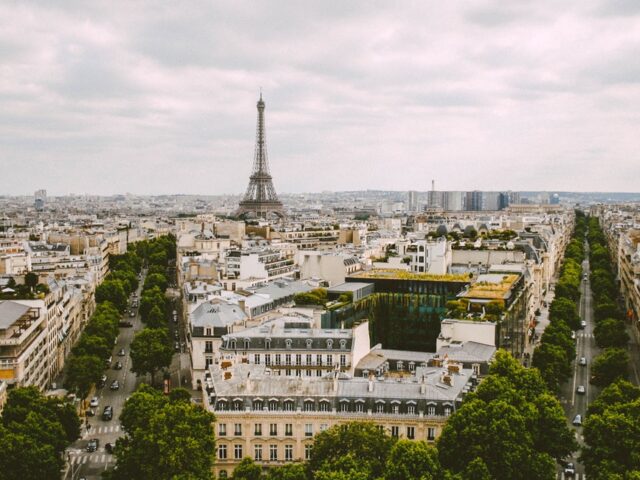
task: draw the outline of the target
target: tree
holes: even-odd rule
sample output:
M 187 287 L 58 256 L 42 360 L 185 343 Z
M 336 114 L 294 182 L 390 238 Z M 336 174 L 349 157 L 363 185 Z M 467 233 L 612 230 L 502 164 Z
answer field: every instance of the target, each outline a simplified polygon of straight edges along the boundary
M 618 348 L 607 348 L 598 356 L 594 359 L 591 370 L 592 374 L 591 383 L 600 387 L 604 387 L 610 384 L 619 378 L 626 379 L 628 375 L 629 356 L 625 349 Z
M 611 302 L 605 303 L 598 303 L 594 310 L 594 317 L 597 323 L 605 319 L 610 318 L 621 318 L 622 315 L 618 307 L 615 303 Z
M 127 295 L 121 281 L 119 280 L 111 280 L 107 279 L 100 285 L 96 288 L 95 295 L 96 304 L 106 301 L 111 302 L 121 313 L 126 310 L 128 302 Z
M 640 388 L 623 379 L 618 379 L 605 388 L 598 396 L 595 401 L 590 404 L 587 412 L 587 416 L 594 414 L 601 414 L 603 411 L 612 406 L 618 404 L 630 403 L 639 398 L 640 398 Z
M 162 293 L 166 290 L 168 283 L 166 276 L 162 274 L 158 273 L 154 273 L 146 276 L 144 285 L 144 289 L 147 290 L 154 289 L 152 288 L 157 287 Z
M 153 289 L 143 291 L 142 295 L 141 295 L 139 311 L 143 321 L 146 321 L 147 317 L 154 306 L 157 306 L 163 310 L 166 304 L 166 298 L 164 294 L 158 287 L 151 288 Z
M 41 444 L 28 435 L 13 433 L 0 424 L 0 471 L 4 480 L 35 480 L 59 478 L 62 465 L 52 445 Z
M 535 348 L 531 365 L 539 370 L 549 389 L 554 392 L 558 392 L 561 383 L 571 376 L 571 368 L 570 361 L 567 359 L 566 352 L 563 348 L 550 342 L 543 342 Z
M 233 480 L 260 480 L 262 476 L 262 469 L 260 465 L 256 464 L 252 458 L 248 457 L 244 457 L 240 463 L 236 466 L 233 472 Z
M 145 323 L 149 328 L 162 328 L 167 326 L 167 322 L 165 316 L 163 312 L 158 305 L 154 305 L 148 315 L 146 316 Z
M 107 477 L 113 480 L 126 480 L 134 478 L 147 478 L 157 480 L 192 479 L 210 479 L 215 447 L 213 424 L 215 418 L 213 414 L 190 402 L 179 400 L 174 402 L 150 387 L 142 386 L 125 404 L 121 418 L 126 435 L 117 441 L 115 450 L 116 468 L 107 473 Z M 136 406 L 130 411 L 132 400 Z M 140 413 L 143 418 L 134 418 Z
M 386 459 L 395 440 L 377 428 L 373 422 L 351 422 L 330 428 L 316 435 L 308 464 L 308 471 L 312 477 L 320 470 L 339 470 L 346 473 L 352 467 L 347 463 L 341 463 L 347 455 L 352 455 L 358 466 L 358 471 L 368 471 L 374 479 L 383 475 Z
M 399 440 L 392 448 L 387 459 L 385 474 L 385 480 L 432 480 L 439 479 L 442 474 L 437 452 L 435 448 L 422 441 Z
M 343 455 L 324 462 L 319 469 L 314 472 L 312 478 L 315 480 L 368 480 L 378 478 L 371 472 L 371 464 L 357 457 L 352 453 L 347 453 Z
M 305 465 L 301 463 L 291 463 L 278 467 L 270 468 L 266 476 L 266 480 L 307 480 Z
M 73 354 L 67 359 L 66 368 L 65 386 L 69 389 L 76 390 L 82 399 L 86 398 L 93 384 L 97 383 L 101 377 L 104 367 L 104 361 L 95 355 L 79 355 Z
M 37 285 L 39 280 L 39 278 L 37 274 L 33 272 L 28 272 L 25 276 L 24 283 L 33 291 Z
M 608 318 L 597 323 L 594 329 L 594 334 L 596 342 L 599 348 L 618 347 L 625 347 L 629 341 L 629 336 L 626 331 L 624 322 L 614 318 Z
M 579 329 L 580 323 L 580 318 L 577 311 L 576 303 L 572 300 L 568 298 L 556 298 L 551 304 L 549 311 L 549 318 L 551 322 L 558 320 L 562 320 L 573 330 Z
M 99 336 L 83 334 L 80 338 L 79 342 L 73 350 L 75 355 L 93 355 L 98 357 L 103 360 L 107 359 L 111 355 L 112 347 L 112 343 L 110 344 L 107 339 Z
M 489 374 L 473 394 L 468 395 L 462 406 L 449 419 L 438 441 L 439 456 L 442 466 L 463 477 L 472 462 L 478 458 L 482 460 L 493 479 L 540 479 L 553 477 L 556 462 L 571 453 L 578 446 L 567 426 L 563 411 L 557 400 L 549 394 L 537 369 L 525 369 L 507 353 L 501 350 L 497 354 Z
M 169 344 L 169 337 L 166 329 L 154 329 L 146 328 L 136 334 L 131 344 L 131 349 L 130 354 L 132 362 L 131 370 L 138 375 L 151 374 L 152 385 L 154 382 L 155 373 L 161 369 L 168 368 L 171 362 L 173 352 Z

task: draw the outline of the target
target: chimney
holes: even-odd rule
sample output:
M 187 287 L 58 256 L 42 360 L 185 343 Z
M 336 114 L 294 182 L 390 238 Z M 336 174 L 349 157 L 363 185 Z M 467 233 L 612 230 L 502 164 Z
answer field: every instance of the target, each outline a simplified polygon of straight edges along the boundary
M 373 374 L 369 374 L 368 381 L 368 392 L 373 392 L 374 388 L 374 384 L 373 379 L 374 378 Z
M 243 299 L 239 300 L 238 301 L 238 305 L 240 309 L 244 312 L 245 310 L 246 305 L 246 301 Z
M 426 388 L 425 377 L 426 376 L 422 375 L 420 383 L 420 393 L 421 395 L 425 395 L 426 393 Z

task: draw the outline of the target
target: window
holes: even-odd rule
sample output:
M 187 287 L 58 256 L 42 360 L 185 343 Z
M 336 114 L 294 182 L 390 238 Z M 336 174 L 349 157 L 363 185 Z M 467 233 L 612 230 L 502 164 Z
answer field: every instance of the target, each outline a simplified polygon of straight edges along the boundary
M 218 435 L 221 436 L 226 436 L 226 424 L 219 424 Z
M 238 459 L 238 460 L 242 459 L 243 455 L 243 447 L 241 444 L 237 444 L 235 445 L 234 446 L 234 459 Z
M 393 404 L 392 407 L 392 413 L 394 414 L 398 414 L 399 412 L 399 405 L 397 404 Z
M 414 439 L 415 437 L 415 427 L 410 426 L 408 427 L 407 428 L 407 438 L 410 439 Z
M 272 401 L 269 401 L 269 410 L 272 411 L 277 411 L 278 409 L 278 401 L 274 400 L 270 400 Z
M 306 444 L 304 448 L 305 448 L 305 460 L 309 460 L 311 457 L 312 445 L 310 444 Z
M 242 434 L 242 424 L 238 423 L 234 424 L 234 435 L 239 436 L 243 435 Z
M 293 434 L 293 430 L 292 425 L 291 423 L 287 423 L 286 425 L 285 423 L 285 436 L 292 436 Z
M 263 401 L 261 400 L 254 400 L 253 405 L 253 410 L 258 411 L 262 411 L 264 406 Z
M 307 423 L 309 424 L 305 424 L 305 436 L 308 437 L 312 437 L 313 435 L 313 424 Z
M 302 355 L 300 354 L 296 354 L 295 361 L 298 366 L 302 364 Z
M 384 413 L 384 404 L 382 403 L 377 403 L 376 406 L 376 413 Z
M 409 371 L 414 372 L 415 370 L 415 362 L 411 361 L 413 362 L 409 362 Z
M 225 400 L 221 400 L 217 402 L 217 410 L 222 411 L 224 411 L 228 409 L 227 403 Z
M 333 340 L 331 339 L 327 339 L 326 343 L 327 347 L 327 349 L 332 349 L 333 345 Z
M 340 355 L 340 366 L 342 367 L 346 367 L 346 355 Z
M 255 354 L 254 357 L 254 363 L 258 365 L 260 364 L 261 360 L 261 355 L 259 354 Z
M 278 454 L 277 449 L 278 449 L 277 445 L 270 445 L 269 448 L 270 457 L 270 461 L 277 461 L 278 457 Z
M 311 377 L 312 375 L 312 370 L 308 369 L 306 371 L 305 369 L 305 374 L 307 377 Z
M 391 436 L 395 438 L 397 438 L 399 435 L 399 427 L 397 426 L 392 426 L 391 429 Z
M 257 423 L 259 424 L 254 424 L 254 435 L 257 436 L 261 436 L 262 434 L 262 424 L 261 424 Z
M 314 411 L 314 402 L 312 401 L 305 401 L 304 404 L 304 411 Z
M 265 340 L 265 349 L 270 349 L 271 344 L 271 340 L 272 339 L 268 338 L 266 339 Z
M 450 407 L 452 406 L 445 406 L 444 409 L 444 415 L 446 416 L 450 416 L 452 408 Z
M 435 440 L 436 430 L 434 427 L 428 427 L 427 430 L 427 440 L 431 441 Z
M 227 445 L 219 445 L 218 450 L 218 458 L 221 459 L 226 459 L 227 457 Z
M 316 369 L 316 375 L 317 377 L 321 377 L 322 375 L 322 370 L 318 369 L 317 371 Z
M 327 365 L 329 366 L 333 366 L 333 355 L 327 355 Z
M 285 371 L 285 375 L 287 376 L 291 376 L 292 374 L 292 370 L 288 368 Z
M 233 410 L 235 411 L 239 411 L 243 410 L 243 402 L 238 400 L 233 402 Z
M 206 369 L 209 368 L 210 365 L 213 364 L 213 357 L 209 356 L 206 356 L 205 359 L 205 367 Z
M 270 435 L 273 436 L 277 436 L 277 424 L 275 423 L 271 423 L 270 426 Z
M 254 447 L 254 459 L 257 461 L 262 461 L 262 445 L 260 444 L 256 444 Z
M 359 413 L 363 413 L 364 411 L 364 403 L 362 402 L 357 402 L 355 405 L 355 411 Z
M 410 404 L 410 405 L 407 406 L 407 413 L 411 415 L 414 415 L 415 413 L 415 405 Z
M 271 364 L 271 354 L 265 354 L 265 365 L 270 366 Z
M 403 363 L 402 361 L 398 361 L 397 364 L 397 370 L 399 371 L 403 371 L 404 367 Z
M 434 416 L 436 412 L 436 409 L 434 405 L 429 405 L 427 408 L 427 415 L 430 416 Z
M 292 340 L 290 339 L 286 339 L 285 341 L 285 345 L 287 349 L 291 349 L 292 345 Z
M 291 365 L 291 354 L 286 354 L 285 357 L 285 364 L 287 365 Z
M 329 405 L 330 405 L 328 401 L 321 401 L 319 405 L 319 410 L 322 411 L 326 412 L 330 410 Z
M 285 446 L 285 461 L 292 461 L 293 459 L 293 445 L 289 444 L 288 444 L 286 445 Z
M 307 349 L 311 349 L 312 347 L 313 340 L 311 339 L 306 339 L 306 347 Z
M 281 354 L 276 354 L 275 357 L 275 363 L 276 365 L 280 365 L 281 363 Z
M 476 376 L 480 375 L 480 364 L 473 364 L 472 366 L 473 374 L 477 375 Z
M 320 424 L 319 430 L 321 431 L 319 432 L 322 432 L 328 429 L 328 424 Z
M 211 341 L 206 341 L 205 344 L 205 353 L 213 353 L 213 342 Z
M 348 412 L 349 410 L 349 403 L 346 401 L 340 403 L 340 411 L 343 412 Z
M 312 356 L 311 354 L 307 354 L 305 360 L 307 366 L 308 364 L 308 366 L 312 364 Z
M 322 356 L 323 355 L 320 354 L 316 355 L 316 362 L 318 366 L 321 366 L 322 364 Z
M 211 333 L 212 329 L 210 328 L 206 328 L 205 331 L 205 335 L 207 336 L 211 336 Z

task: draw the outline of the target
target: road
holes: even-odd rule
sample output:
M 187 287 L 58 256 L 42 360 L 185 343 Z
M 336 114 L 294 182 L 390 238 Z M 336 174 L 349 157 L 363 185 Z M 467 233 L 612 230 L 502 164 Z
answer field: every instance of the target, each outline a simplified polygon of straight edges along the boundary
M 95 394 L 99 400 L 99 406 L 95 408 L 96 416 L 87 418 L 91 427 L 87 430 L 83 425 L 82 438 L 74 443 L 68 450 L 68 460 L 70 464 L 70 468 L 65 478 L 75 480 L 83 478 L 99 480 L 101 472 L 113 465 L 115 461 L 112 455 L 105 452 L 105 443 L 113 443 L 122 435 L 120 423 L 118 419 L 126 400 L 145 378 L 138 379 L 130 370 L 131 362 L 129 354 L 130 345 L 135 333 L 144 328 L 136 308 L 136 316 L 132 318 L 126 314 L 123 320 L 133 322 L 133 328 L 120 328 L 120 332 L 112 354 L 112 366 L 119 360 L 123 366 L 122 370 L 105 369 L 107 380 L 105 387 L 97 389 Z M 102 421 L 101 414 L 106 405 L 113 406 L 113 419 L 109 421 Z M 100 443 L 97 451 L 92 453 L 86 451 L 88 441 L 93 438 L 98 439 Z M 112 380 L 118 380 L 121 387 L 117 390 L 110 390 Z M 137 292 L 139 298 L 144 279 L 144 274 Z M 124 349 L 125 356 L 118 356 L 119 349 Z
M 579 306 L 580 319 L 586 322 L 586 328 L 576 331 L 576 360 L 573 365 L 573 377 L 561 387 L 560 400 L 564 408 L 568 421 L 571 423 L 577 414 L 581 414 L 583 422 L 588 405 L 595 400 L 600 390 L 589 383 L 591 364 L 594 358 L 600 353 L 596 345 L 593 333 L 594 326 L 593 311 L 593 298 L 589 279 L 590 267 L 588 257 L 588 245 L 584 250 L 587 257 L 582 263 L 583 275 L 587 273 L 587 278 L 582 280 L 581 287 L 581 298 Z M 570 460 L 576 467 L 576 474 L 575 479 L 586 479 L 584 468 L 577 460 L 578 453 Z M 583 443 L 582 427 L 571 425 L 576 432 L 578 442 L 582 447 Z M 586 389 L 584 394 L 577 394 L 577 386 L 582 386 Z M 586 366 L 579 366 L 579 360 L 583 356 L 586 360 Z M 564 478 L 564 474 L 560 473 L 559 478 Z

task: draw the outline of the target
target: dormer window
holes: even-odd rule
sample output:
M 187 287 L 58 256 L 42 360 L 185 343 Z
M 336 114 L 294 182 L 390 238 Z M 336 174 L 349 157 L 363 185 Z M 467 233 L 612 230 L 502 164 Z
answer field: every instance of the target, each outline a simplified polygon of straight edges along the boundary
M 248 338 L 244 338 L 244 350 L 249 350 L 250 344 L 250 339 Z
M 308 349 L 312 348 L 312 346 L 313 340 L 311 339 L 306 339 L 306 346 Z
M 271 347 L 271 338 L 266 338 L 265 341 L 265 349 L 270 349 Z
M 341 339 L 340 342 L 340 348 L 344 350 L 345 348 L 346 350 L 346 346 L 347 342 L 346 339 Z
M 285 345 L 287 349 L 291 349 L 292 345 L 292 340 L 290 339 L 286 339 L 285 341 Z
M 326 343 L 327 347 L 327 349 L 332 349 L 333 345 L 333 340 L 331 339 L 327 339 Z

